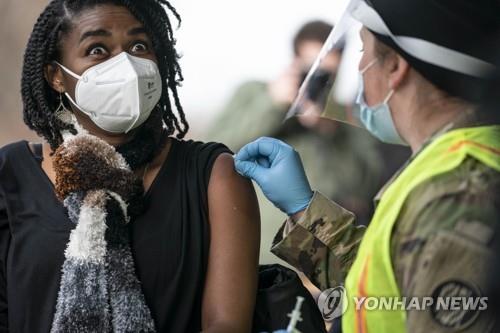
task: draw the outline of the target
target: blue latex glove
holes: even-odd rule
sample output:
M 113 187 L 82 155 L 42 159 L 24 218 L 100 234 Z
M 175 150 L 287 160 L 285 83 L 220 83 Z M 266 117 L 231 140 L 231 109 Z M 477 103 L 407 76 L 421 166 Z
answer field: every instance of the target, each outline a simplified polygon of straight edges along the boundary
M 261 188 L 266 197 L 278 208 L 289 215 L 292 215 L 307 208 L 312 198 L 313 194 L 308 181 L 299 155 L 292 147 L 281 141 L 273 138 L 262 137 L 253 142 L 246 145 L 235 155 L 235 165 L 237 172 L 243 176 L 253 179 Z

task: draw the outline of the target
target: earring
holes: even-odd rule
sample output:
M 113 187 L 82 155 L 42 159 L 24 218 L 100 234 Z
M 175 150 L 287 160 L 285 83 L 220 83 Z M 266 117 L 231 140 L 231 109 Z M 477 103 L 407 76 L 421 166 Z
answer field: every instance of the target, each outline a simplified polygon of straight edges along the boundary
M 56 110 L 55 111 L 55 116 L 59 119 L 65 123 L 72 124 L 76 121 L 75 120 L 73 113 L 65 106 L 62 93 L 59 93 L 59 104 Z
M 63 97 L 61 92 L 59 92 L 59 104 L 56 110 L 55 111 L 56 115 L 59 116 L 64 113 L 68 111 L 69 111 L 65 106 L 63 102 Z

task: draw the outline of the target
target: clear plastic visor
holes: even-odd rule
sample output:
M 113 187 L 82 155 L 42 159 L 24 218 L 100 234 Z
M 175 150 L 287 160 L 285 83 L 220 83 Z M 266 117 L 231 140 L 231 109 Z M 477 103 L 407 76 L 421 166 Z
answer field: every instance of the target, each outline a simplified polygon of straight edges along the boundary
M 352 9 L 356 7 L 360 0 L 354 0 L 349 2 L 342 16 L 330 34 L 320 53 L 301 86 L 295 100 L 287 114 L 285 121 L 295 116 L 310 115 L 316 115 L 320 117 L 351 124 L 358 127 L 362 126 L 360 122 L 355 115 L 354 106 L 358 83 L 358 75 L 357 68 L 361 56 L 359 35 L 362 25 L 351 15 Z M 332 54 L 339 51 L 343 47 L 343 52 L 340 65 L 333 74 L 329 69 L 329 65 Z

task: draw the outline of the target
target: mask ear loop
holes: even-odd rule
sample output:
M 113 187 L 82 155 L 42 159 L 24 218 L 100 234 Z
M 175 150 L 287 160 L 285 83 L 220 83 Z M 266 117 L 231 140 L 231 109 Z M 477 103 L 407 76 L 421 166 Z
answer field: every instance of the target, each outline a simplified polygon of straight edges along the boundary
M 360 72 L 361 76 L 362 75 L 369 69 L 377 62 L 378 62 L 378 58 L 375 58 L 366 65 Z M 387 104 L 395 92 L 395 90 L 393 89 L 391 89 L 386 97 L 383 102 L 383 104 Z
M 383 104 L 387 104 L 395 92 L 395 90 L 393 89 L 391 89 L 388 94 L 386 98 L 384 100 Z
M 87 77 L 83 77 L 78 75 L 61 64 L 59 62 L 55 61 L 55 62 L 60 68 L 68 74 L 72 76 L 74 78 L 78 80 L 82 80 L 83 82 L 87 82 Z M 73 98 L 66 92 L 64 92 L 65 95 L 71 103 L 75 106 L 82 112 L 88 115 L 93 117 L 94 116 L 93 114 L 89 114 L 79 106 Z
M 360 73 L 363 74 L 369 69 L 377 62 L 378 62 L 378 58 L 376 58 L 374 59 L 367 64 L 363 69 L 361 69 Z
M 82 77 L 78 75 L 61 64 L 59 62 L 55 61 L 55 63 L 61 67 L 65 72 L 73 77 L 78 80 L 80 80 Z

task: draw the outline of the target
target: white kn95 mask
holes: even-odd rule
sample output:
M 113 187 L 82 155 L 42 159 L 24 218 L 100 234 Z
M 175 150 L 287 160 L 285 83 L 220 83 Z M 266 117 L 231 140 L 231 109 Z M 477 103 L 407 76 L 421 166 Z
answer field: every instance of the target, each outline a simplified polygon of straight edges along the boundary
M 154 61 L 133 56 L 123 52 L 118 55 L 106 61 L 87 69 L 82 75 L 78 75 L 59 63 L 58 64 L 64 71 L 78 80 L 75 90 L 75 102 L 66 91 L 65 96 L 82 112 L 88 116 L 99 128 L 112 133 L 126 133 L 144 123 L 148 118 L 162 96 L 162 82 L 158 67 Z

